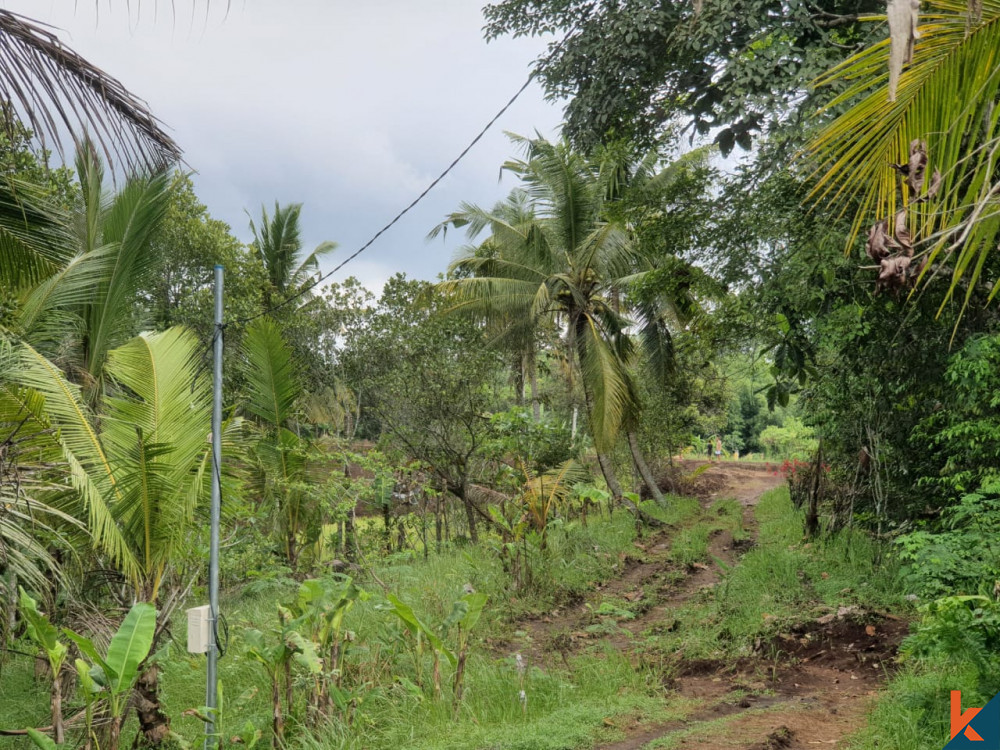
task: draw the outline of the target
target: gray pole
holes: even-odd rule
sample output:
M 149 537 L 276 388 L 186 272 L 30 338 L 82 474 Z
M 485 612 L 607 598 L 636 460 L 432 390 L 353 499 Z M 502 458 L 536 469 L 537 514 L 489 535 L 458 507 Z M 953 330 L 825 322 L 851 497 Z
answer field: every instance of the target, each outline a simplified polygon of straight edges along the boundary
M 217 264 L 214 269 L 215 281 L 215 306 L 213 348 L 213 400 L 211 430 L 212 442 L 212 471 L 210 521 L 211 525 L 210 542 L 209 583 L 210 627 L 207 661 L 206 707 L 210 709 L 208 719 L 214 719 L 213 709 L 217 708 L 217 670 L 218 650 L 216 641 L 219 610 L 219 562 L 221 489 L 220 484 L 221 470 L 222 365 L 223 343 L 223 267 Z M 214 738 L 215 722 L 211 721 L 206 724 L 206 750 L 218 745 Z

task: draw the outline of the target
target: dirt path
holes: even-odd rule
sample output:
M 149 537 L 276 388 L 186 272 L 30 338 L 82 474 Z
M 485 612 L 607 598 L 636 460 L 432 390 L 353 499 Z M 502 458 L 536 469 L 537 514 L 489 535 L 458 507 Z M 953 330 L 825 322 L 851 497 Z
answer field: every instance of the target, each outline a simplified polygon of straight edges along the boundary
M 617 727 L 625 733 L 624 740 L 599 746 L 605 750 L 638 750 L 649 745 L 694 750 L 751 750 L 839 748 L 844 737 L 860 728 L 869 700 L 884 679 L 885 670 L 906 630 L 906 623 L 889 618 L 877 623 L 854 621 L 846 611 L 842 617 L 824 618 L 766 644 L 758 644 L 760 656 L 734 662 L 681 660 L 667 687 L 667 697 L 694 700 L 700 707 L 684 721 L 651 726 L 640 719 Z M 610 597 L 632 603 L 638 614 L 610 634 L 594 634 L 594 611 L 583 602 L 521 625 L 530 658 L 546 664 L 599 642 L 610 643 L 627 653 L 634 653 L 636 638 L 654 628 L 672 628 L 670 612 L 721 580 L 723 567 L 737 566 L 740 556 L 755 544 L 754 507 L 762 494 L 784 481 L 768 467 L 723 462 L 707 468 L 686 490 L 708 507 L 717 500 L 734 497 L 743 508 L 744 538 L 736 542 L 727 530 L 710 536 L 707 561 L 680 570 L 669 554 L 673 529 L 662 530 L 635 544 L 641 555 L 622 559 L 622 574 L 595 590 L 595 602 Z M 691 473 L 699 464 L 692 462 L 683 467 Z

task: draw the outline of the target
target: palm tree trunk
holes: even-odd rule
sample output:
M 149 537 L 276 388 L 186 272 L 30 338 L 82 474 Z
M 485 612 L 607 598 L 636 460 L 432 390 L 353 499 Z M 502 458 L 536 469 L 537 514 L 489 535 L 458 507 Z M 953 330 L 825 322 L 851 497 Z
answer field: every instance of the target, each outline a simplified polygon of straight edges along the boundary
M 158 691 L 158 668 L 155 664 L 147 667 L 140 676 L 136 684 L 136 712 L 145 744 L 149 746 L 158 746 L 171 734 L 169 717 L 163 712 Z
M 608 488 L 612 495 L 613 501 L 616 505 L 623 504 L 624 500 L 622 488 L 616 476 L 610 459 L 606 454 L 601 451 L 597 451 L 597 459 Z
M 641 451 L 635 431 L 629 430 L 627 433 L 627 438 L 634 463 L 643 481 L 656 503 L 660 505 L 665 505 L 665 500 L 651 471 Z

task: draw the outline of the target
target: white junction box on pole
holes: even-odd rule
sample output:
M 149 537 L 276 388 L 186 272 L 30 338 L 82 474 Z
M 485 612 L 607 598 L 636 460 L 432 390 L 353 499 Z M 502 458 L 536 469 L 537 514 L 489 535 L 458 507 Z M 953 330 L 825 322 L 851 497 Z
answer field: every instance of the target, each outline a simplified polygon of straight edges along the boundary
M 192 653 L 208 653 L 210 644 L 210 634 L 211 610 L 210 605 L 195 607 L 187 610 L 188 623 L 187 638 L 187 652 Z

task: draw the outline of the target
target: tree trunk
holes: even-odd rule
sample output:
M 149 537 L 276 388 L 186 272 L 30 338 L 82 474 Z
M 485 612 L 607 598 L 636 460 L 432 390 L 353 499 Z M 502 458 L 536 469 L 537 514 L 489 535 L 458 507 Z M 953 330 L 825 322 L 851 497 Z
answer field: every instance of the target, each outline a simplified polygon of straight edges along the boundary
M 146 667 L 139 677 L 136 686 L 136 711 L 144 744 L 151 746 L 159 746 L 170 734 L 170 719 L 162 710 L 158 689 L 158 668 L 155 664 Z
M 384 528 L 384 532 L 386 548 L 386 554 L 391 554 L 392 550 L 392 530 L 391 509 L 389 504 L 383 501 L 382 505 L 382 509 Z
M 513 374 L 515 397 L 515 404 L 519 407 L 523 407 L 525 402 L 525 387 L 526 383 L 525 372 L 525 357 L 519 353 L 515 357 L 515 361 L 512 368 Z
M 597 451 L 597 459 L 608 488 L 612 495 L 613 502 L 620 505 L 623 501 L 623 492 L 614 471 L 610 458 L 603 451 Z
M 812 467 L 813 473 L 805 521 L 805 528 L 806 534 L 809 538 L 816 536 L 819 530 L 818 511 L 818 501 L 821 490 L 822 454 L 822 440 L 818 447 L 814 463 Z
M 440 555 L 442 548 L 442 518 L 441 505 L 442 499 L 439 493 L 435 500 L 435 525 L 436 547 L 436 553 Z
M 658 505 L 665 505 L 665 500 L 651 471 L 641 451 L 635 432 L 630 430 L 627 434 L 627 438 L 634 463 L 644 483 L 649 491 L 651 496 Z
M 461 483 L 449 484 L 449 490 L 458 497 L 462 502 L 466 512 L 470 541 L 477 544 L 479 540 L 476 515 L 471 498 L 468 497 L 468 484 L 466 478 L 463 477 Z

